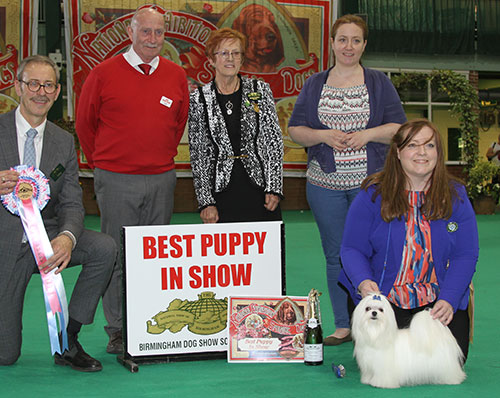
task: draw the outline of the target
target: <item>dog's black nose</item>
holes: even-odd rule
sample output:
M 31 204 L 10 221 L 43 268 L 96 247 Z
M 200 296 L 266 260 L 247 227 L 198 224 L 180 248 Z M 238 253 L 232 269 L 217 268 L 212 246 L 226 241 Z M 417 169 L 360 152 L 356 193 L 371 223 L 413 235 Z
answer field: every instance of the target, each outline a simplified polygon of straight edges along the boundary
M 372 311 L 372 317 L 376 317 L 377 315 L 377 311 Z

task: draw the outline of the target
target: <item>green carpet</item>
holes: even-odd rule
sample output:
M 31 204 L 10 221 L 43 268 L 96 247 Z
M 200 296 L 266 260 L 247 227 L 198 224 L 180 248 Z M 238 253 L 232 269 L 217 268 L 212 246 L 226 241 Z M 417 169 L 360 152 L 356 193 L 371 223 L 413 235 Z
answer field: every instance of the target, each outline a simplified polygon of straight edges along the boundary
M 395 390 L 382 390 L 363 385 L 359 382 L 359 372 L 352 356 L 352 343 L 336 347 L 325 347 L 325 364 L 319 367 L 308 367 L 301 364 L 229 364 L 224 360 L 214 360 L 147 365 L 141 365 L 139 373 L 133 374 L 117 363 L 115 356 L 105 353 L 107 338 L 103 330 L 104 320 L 100 307 L 94 324 L 83 328 L 79 339 L 89 353 L 103 362 L 103 372 L 87 374 L 54 365 L 50 352 L 40 278 L 34 275 L 28 288 L 25 301 L 22 357 L 14 366 L 0 368 L 0 397 L 146 397 L 269 397 L 304 397 L 308 396 L 329 397 L 463 397 L 477 395 L 484 397 L 499 396 L 500 352 L 498 340 L 500 320 L 497 310 L 491 307 L 500 285 L 500 273 L 497 267 L 500 250 L 500 213 L 493 216 L 478 216 L 480 236 L 480 259 L 474 280 L 476 291 L 476 312 L 475 335 L 466 366 L 467 379 L 461 386 L 426 386 L 408 387 Z M 284 211 L 286 231 L 286 259 L 287 293 L 291 295 L 306 295 L 312 286 L 322 291 L 322 315 L 325 334 L 333 333 L 333 317 L 327 294 L 324 263 L 318 232 L 310 211 Z M 199 223 L 199 214 L 174 214 L 173 224 Z M 79 272 L 78 267 L 63 272 L 68 296 Z M 345 379 L 337 379 L 331 370 L 331 361 L 344 364 L 347 373 Z M 86 218 L 87 228 L 99 229 L 99 218 L 90 216 Z

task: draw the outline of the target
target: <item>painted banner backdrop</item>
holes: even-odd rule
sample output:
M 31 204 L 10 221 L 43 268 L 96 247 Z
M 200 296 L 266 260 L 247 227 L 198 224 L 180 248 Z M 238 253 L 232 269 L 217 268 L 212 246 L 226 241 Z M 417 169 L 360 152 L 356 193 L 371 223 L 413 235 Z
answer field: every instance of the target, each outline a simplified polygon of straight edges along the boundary
M 127 346 L 125 352 L 134 357 L 146 356 L 201 353 L 226 351 L 228 346 L 228 300 L 230 296 L 278 296 L 283 294 L 283 282 L 282 222 L 204 224 L 124 227 L 125 289 Z
M 22 0 L 18 1 L 0 0 L 0 113 L 5 113 L 16 108 L 18 104 L 18 98 L 15 92 L 14 84 L 16 71 L 20 60 L 37 52 L 38 28 L 38 0 Z
M 270 84 L 274 95 L 285 146 L 285 172 L 292 175 L 304 171 L 306 158 L 304 149 L 291 140 L 287 131 L 287 124 L 297 96 L 306 78 L 328 66 L 330 22 L 337 8 L 334 0 L 239 0 L 235 1 L 219 0 L 186 1 L 182 0 L 155 1 L 159 11 L 165 14 L 166 24 L 165 42 L 161 54 L 185 68 L 192 89 L 201 84 L 206 84 L 214 78 L 214 71 L 210 67 L 205 54 L 205 43 L 211 31 L 221 27 L 231 27 L 247 35 L 249 44 L 241 70 L 242 74 L 265 80 Z M 66 36 L 72 41 L 68 53 L 72 54 L 68 70 L 73 75 L 68 77 L 68 81 L 73 81 L 73 92 L 74 98 L 70 99 L 68 114 L 73 115 L 72 106 L 78 107 L 78 98 L 86 77 L 92 69 L 102 61 L 126 51 L 131 44 L 126 31 L 135 10 L 144 5 L 143 1 L 129 0 L 67 0 L 65 9 L 67 25 Z M 188 142 L 185 134 L 178 149 L 175 166 L 178 171 L 190 171 Z M 80 165 L 82 169 L 88 168 L 84 158 L 80 155 Z

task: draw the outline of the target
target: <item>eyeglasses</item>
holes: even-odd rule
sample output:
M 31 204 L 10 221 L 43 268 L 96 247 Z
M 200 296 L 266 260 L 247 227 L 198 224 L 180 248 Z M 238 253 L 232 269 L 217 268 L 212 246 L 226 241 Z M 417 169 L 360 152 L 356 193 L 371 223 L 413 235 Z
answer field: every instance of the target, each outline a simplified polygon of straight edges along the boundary
M 226 51 L 225 50 L 223 51 L 214 52 L 214 55 L 218 55 L 222 57 L 223 59 L 227 60 L 230 56 L 234 57 L 232 58 L 236 60 L 242 59 L 241 58 L 244 53 L 240 51 L 230 51 L 232 52 Z
M 22 80 L 19 80 L 20 82 L 25 83 L 30 91 L 35 93 L 39 91 L 41 87 L 43 87 L 45 92 L 45 93 L 50 94 L 54 93 L 56 90 L 58 86 L 58 84 L 50 82 L 43 84 L 36 80 L 31 80 L 27 82 Z

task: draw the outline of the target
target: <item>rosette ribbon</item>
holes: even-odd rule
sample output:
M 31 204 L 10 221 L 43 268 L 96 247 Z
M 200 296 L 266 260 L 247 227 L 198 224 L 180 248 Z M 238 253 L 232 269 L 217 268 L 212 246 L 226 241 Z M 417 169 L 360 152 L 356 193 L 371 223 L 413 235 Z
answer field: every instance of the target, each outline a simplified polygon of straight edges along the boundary
M 1 197 L 3 205 L 14 214 L 20 216 L 24 229 L 38 267 L 54 254 L 40 213 L 50 199 L 50 190 L 49 181 L 40 170 L 29 166 L 21 165 L 11 168 L 19 172 L 19 180 L 13 192 Z M 61 274 L 56 274 L 55 269 L 48 273 L 40 271 L 42 281 L 52 356 L 56 352 L 62 354 L 68 347 L 66 327 L 69 320 L 66 294 Z M 61 342 L 58 338 L 61 333 Z

